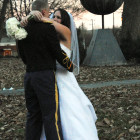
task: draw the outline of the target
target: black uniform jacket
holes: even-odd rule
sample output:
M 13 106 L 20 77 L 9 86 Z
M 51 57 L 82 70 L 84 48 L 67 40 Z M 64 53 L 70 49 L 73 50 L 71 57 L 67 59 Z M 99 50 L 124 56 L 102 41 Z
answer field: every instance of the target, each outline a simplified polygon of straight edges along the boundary
M 28 23 L 28 24 L 25 28 L 28 34 L 26 38 L 22 40 L 17 41 L 17 42 L 19 53 L 23 61 L 26 66 L 26 71 L 28 72 L 32 72 L 46 70 L 50 69 L 55 70 L 56 70 L 56 60 L 69 71 L 73 71 L 73 65 L 72 63 L 64 51 L 61 49 L 60 44 L 60 43 L 57 37 L 57 33 L 54 26 L 50 23 L 37 22 L 33 20 Z

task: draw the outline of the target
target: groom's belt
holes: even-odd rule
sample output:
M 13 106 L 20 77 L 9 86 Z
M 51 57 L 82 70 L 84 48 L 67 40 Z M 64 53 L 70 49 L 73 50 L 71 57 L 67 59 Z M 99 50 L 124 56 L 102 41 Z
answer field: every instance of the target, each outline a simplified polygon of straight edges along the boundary
M 44 65 L 46 66 L 37 66 L 39 67 L 35 66 L 36 67 L 32 66 L 26 66 L 26 72 L 34 72 L 38 71 L 51 70 L 56 70 L 56 66 L 48 66 Z

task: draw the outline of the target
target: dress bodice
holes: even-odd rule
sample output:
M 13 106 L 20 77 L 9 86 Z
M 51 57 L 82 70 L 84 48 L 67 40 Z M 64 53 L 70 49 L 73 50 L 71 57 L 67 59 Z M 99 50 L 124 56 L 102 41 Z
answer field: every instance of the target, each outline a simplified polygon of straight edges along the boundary
M 67 47 L 62 44 L 60 44 L 61 48 L 61 49 L 65 51 L 68 57 L 72 56 L 71 55 L 71 50 L 67 48 Z
M 61 48 L 67 55 L 69 58 L 71 55 L 71 50 L 67 48 L 67 47 L 62 44 L 60 44 Z M 58 63 L 57 61 L 56 64 L 57 70 L 60 69 L 66 70 L 65 69 L 65 68 Z

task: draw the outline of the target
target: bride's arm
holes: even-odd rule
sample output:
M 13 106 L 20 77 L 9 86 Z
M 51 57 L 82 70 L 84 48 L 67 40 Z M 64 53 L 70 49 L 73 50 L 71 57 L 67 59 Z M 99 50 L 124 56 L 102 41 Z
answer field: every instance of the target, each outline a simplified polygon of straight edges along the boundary
M 44 22 L 52 22 L 57 32 L 58 32 L 62 35 L 63 35 L 64 38 L 69 42 L 71 39 L 71 32 L 69 28 L 61 24 L 56 22 L 52 19 L 44 17 L 43 16 L 41 12 L 37 11 L 32 11 L 29 15 L 22 19 L 22 21 L 20 22 L 22 26 L 26 26 L 28 23 L 28 17 L 29 19 L 30 15 L 33 15 L 36 21 L 37 20 L 42 20 Z
M 30 16 L 34 16 L 34 19 L 38 21 L 42 21 L 41 20 L 43 16 L 41 12 L 37 11 L 31 11 L 30 14 L 23 18 L 22 19 L 20 22 L 21 26 L 25 27 L 28 23 L 28 18 L 29 20 Z
M 57 22 L 52 19 L 44 17 L 42 19 L 43 22 L 51 22 L 54 26 L 57 32 L 58 32 L 65 37 L 65 38 L 68 42 L 71 38 L 71 32 L 69 28 Z

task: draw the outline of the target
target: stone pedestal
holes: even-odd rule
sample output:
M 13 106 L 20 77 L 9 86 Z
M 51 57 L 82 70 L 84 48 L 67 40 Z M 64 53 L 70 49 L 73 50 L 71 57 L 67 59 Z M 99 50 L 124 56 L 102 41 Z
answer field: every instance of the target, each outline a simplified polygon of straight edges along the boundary
M 85 59 L 83 63 L 83 64 L 91 66 L 103 66 L 108 65 L 106 66 L 113 65 L 123 65 L 127 63 L 121 50 L 116 39 L 115 38 L 111 30 L 107 29 L 98 29 L 100 30 L 95 30 L 93 34 L 93 37 L 87 50 L 87 54 Z

